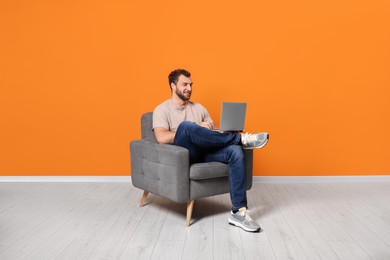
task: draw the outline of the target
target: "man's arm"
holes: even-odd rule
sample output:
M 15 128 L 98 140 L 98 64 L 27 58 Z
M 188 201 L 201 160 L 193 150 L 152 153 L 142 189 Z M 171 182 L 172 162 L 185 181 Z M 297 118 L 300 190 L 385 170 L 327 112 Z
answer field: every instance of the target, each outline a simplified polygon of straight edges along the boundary
M 175 133 L 174 131 L 169 131 L 168 129 L 161 127 L 155 127 L 154 129 L 154 133 L 158 143 L 161 144 L 173 144 Z

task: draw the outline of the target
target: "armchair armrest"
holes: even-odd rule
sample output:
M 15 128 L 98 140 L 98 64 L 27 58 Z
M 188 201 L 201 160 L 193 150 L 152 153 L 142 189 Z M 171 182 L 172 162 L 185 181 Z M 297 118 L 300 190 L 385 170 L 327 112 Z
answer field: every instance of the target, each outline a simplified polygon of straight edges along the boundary
M 144 139 L 139 140 L 135 140 L 130 143 L 131 171 L 132 184 L 136 187 L 155 194 L 169 199 L 176 202 L 184 202 L 189 200 L 189 153 L 187 149 L 174 145 L 160 144 Z

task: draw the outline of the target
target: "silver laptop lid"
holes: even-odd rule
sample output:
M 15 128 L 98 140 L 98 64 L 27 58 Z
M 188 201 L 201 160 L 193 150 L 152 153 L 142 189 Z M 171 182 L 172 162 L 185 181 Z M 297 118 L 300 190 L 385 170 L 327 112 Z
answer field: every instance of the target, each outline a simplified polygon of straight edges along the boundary
M 223 102 L 222 105 L 222 109 L 220 123 L 220 131 L 243 131 L 244 129 L 245 122 L 246 108 L 247 104 L 242 102 Z

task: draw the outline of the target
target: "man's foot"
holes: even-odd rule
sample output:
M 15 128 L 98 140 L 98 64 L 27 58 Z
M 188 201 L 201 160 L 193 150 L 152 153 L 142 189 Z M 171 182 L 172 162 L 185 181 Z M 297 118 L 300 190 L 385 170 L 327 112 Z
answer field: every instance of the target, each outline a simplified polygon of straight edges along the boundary
M 249 149 L 260 148 L 264 147 L 267 143 L 269 139 L 269 134 L 265 132 L 261 132 L 263 133 L 254 134 L 246 133 L 241 135 L 241 142 L 244 149 Z
M 245 208 L 240 208 L 238 212 L 234 213 L 231 210 L 231 214 L 228 220 L 228 223 L 235 226 L 239 227 L 246 231 L 251 232 L 259 232 L 261 231 L 261 227 L 256 223 L 252 219 L 249 214 L 249 210 Z

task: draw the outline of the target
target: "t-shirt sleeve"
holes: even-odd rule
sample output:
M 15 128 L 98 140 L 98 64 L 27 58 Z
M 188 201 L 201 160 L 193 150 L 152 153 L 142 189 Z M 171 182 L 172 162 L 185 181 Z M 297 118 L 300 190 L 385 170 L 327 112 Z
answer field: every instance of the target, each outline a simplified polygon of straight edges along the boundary
M 206 108 L 205 109 L 202 105 L 203 111 L 203 122 L 214 123 Z
M 161 106 L 158 106 L 154 109 L 153 114 L 153 129 L 157 127 L 162 127 L 167 129 L 170 130 L 169 122 L 168 117 L 167 111 Z

